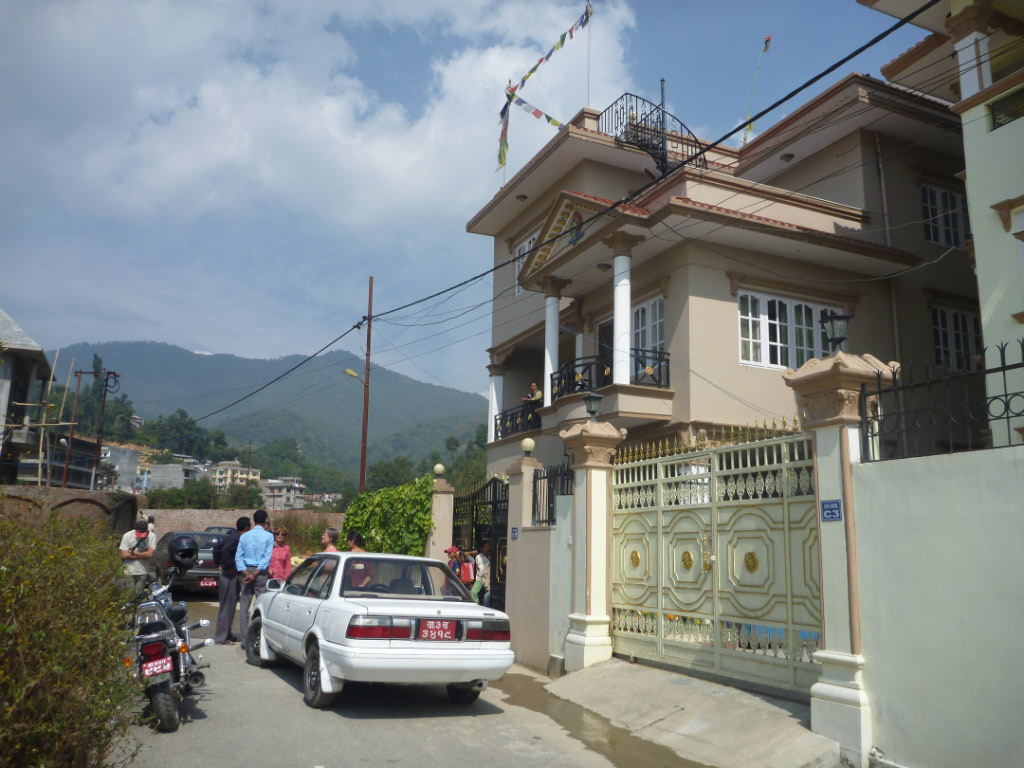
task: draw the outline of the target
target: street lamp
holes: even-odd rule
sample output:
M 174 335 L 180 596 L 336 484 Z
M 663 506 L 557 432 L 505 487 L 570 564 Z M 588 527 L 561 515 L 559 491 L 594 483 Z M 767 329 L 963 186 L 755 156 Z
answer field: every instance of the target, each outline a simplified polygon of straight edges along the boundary
M 361 447 L 359 493 L 363 493 L 365 489 L 366 465 L 367 439 L 369 399 L 369 386 L 368 381 L 359 376 L 354 370 L 347 368 L 344 373 L 362 382 L 364 387 L 364 396 Z
M 590 415 L 591 421 L 596 421 L 596 415 L 600 407 L 600 403 L 604 396 L 592 390 L 582 396 L 583 401 L 587 412 Z
M 830 352 L 843 351 L 843 343 L 848 339 L 848 325 L 852 317 L 851 315 L 839 314 L 832 311 L 823 309 L 820 316 L 820 322 L 830 346 Z

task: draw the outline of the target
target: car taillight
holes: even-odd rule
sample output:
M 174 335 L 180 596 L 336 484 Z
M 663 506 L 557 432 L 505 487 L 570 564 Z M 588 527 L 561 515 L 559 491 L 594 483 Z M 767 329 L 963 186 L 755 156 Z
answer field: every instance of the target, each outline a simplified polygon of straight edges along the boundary
M 395 619 L 385 616 L 355 616 L 351 619 L 345 637 L 357 639 L 411 639 L 412 623 L 410 619 Z
M 486 620 L 484 621 L 471 621 L 467 622 L 466 634 L 466 640 L 505 642 L 510 642 L 510 624 L 508 620 Z
M 166 653 L 166 644 L 161 641 L 147 643 L 141 647 L 141 651 L 142 655 L 148 658 L 153 658 L 161 656 Z

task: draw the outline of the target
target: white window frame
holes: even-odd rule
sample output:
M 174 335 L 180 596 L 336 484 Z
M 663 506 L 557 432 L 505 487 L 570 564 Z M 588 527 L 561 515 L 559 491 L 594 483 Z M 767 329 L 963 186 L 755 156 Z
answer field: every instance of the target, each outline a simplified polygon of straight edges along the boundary
M 962 247 L 964 242 L 971 237 L 971 233 L 966 195 L 950 189 L 922 183 L 921 190 L 922 214 L 925 239 L 929 242 L 940 245 Z
M 738 356 L 740 365 L 774 369 L 797 368 L 809 359 L 822 357 L 829 353 L 828 343 L 819 321 L 822 310 L 841 313 L 837 307 L 801 299 L 750 291 L 738 291 L 737 296 L 738 338 Z
M 973 371 L 979 368 L 976 357 L 982 354 L 982 330 L 980 316 L 976 313 L 945 306 L 937 305 L 931 307 L 934 357 L 935 364 L 947 370 L 962 371 Z
M 664 304 L 664 296 L 659 296 L 633 305 L 631 317 L 631 331 L 632 347 L 639 349 L 650 349 L 664 352 L 666 348 L 665 333 Z
M 515 260 L 513 264 L 514 270 L 514 295 L 518 295 L 522 293 L 523 289 L 519 281 L 520 273 L 527 257 L 534 246 L 540 234 L 540 229 L 529 237 L 520 242 L 515 249 Z

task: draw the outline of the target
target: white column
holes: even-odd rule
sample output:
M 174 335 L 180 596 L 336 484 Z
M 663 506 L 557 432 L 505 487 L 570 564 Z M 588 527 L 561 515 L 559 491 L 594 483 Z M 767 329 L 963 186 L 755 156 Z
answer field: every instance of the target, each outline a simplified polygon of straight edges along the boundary
M 576 361 L 583 357 L 585 334 L 581 331 L 575 335 L 575 347 L 574 354 Z
M 955 47 L 960 76 L 961 99 L 969 98 L 992 84 L 989 50 L 989 37 L 985 33 L 974 31 L 956 42 Z
M 543 402 L 544 406 L 550 406 L 552 401 L 551 382 L 551 375 L 558 370 L 559 305 L 560 299 L 556 292 L 555 295 L 545 295 L 545 337 L 544 378 L 542 386 L 544 395 Z
M 613 301 L 613 384 L 630 384 L 630 339 L 631 335 L 630 320 L 631 311 L 630 256 L 626 253 L 616 253 L 613 262 L 614 288 Z
M 503 367 L 493 364 L 488 366 L 490 377 L 488 413 L 488 425 L 487 430 L 488 438 L 488 443 L 492 442 L 496 439 L 495 428 L 495 422 L 498 415 L 502 411 L 503 397 Z

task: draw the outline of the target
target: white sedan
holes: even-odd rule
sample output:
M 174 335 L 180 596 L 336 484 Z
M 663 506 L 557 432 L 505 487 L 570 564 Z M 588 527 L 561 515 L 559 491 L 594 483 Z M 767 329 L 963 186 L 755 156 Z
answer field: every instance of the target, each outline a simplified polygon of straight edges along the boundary
M 477 604 L 448 566 L 438 560 L 386 554 L 338 552 L 316 554 L 299 565 L 286 581 L 269 580 L 266 592 L 255 601 L 254 612 L 244 639 L 247 662 L 263 667 L 283 658 L 303 666 L 304 703 L 313 707 L 326 707 L 347 681 L 405 684 L 446 684 L 452 702 L 468 704 L 474 702 L 490 681 L 499 679 L 515 661 L 510 645 L 510 626 L 507 614 Z

